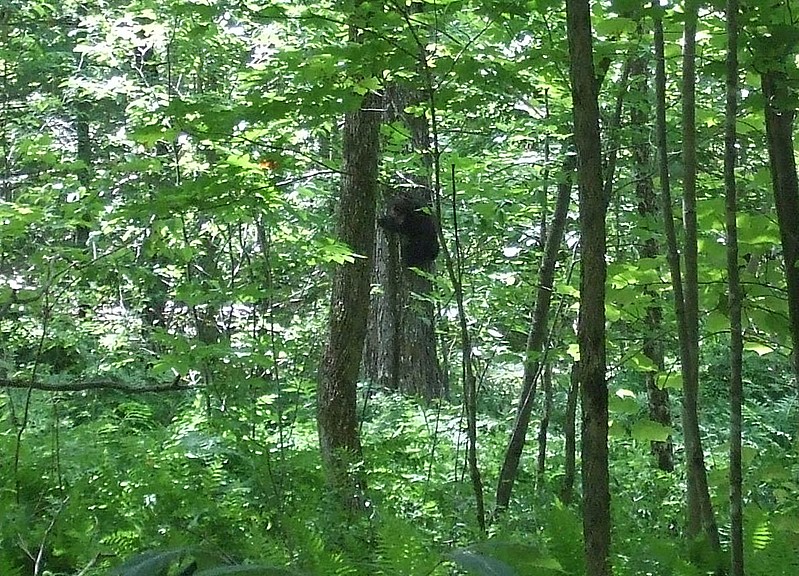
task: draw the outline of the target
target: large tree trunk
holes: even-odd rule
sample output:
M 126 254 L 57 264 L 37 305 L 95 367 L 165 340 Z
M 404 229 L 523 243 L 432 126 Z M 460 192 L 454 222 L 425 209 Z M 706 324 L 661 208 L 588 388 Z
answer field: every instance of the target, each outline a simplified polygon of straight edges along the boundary
M 383 387 L 417 395 L 428 400 L 447 396 L 447 391 L 438 362 L 435 328 L 436 317 L 434 303 L 427 297 L 433 289 L 430 280 L 403 266 L 400 260 L 396 234 L 387 233 L 378 226 L 375 254 L 374 283 L 383 288 L 373 294 L 365 353 L 365 375 L 372 381 Z M 432 190 L 429 128 L 426 120 L 404 112 L 407 107 L 419 103 L 420 98 L 411 96 L 406 88 L 387 88 L 384 100 L 387 122 L 401 118 L 410 129 L 412 149 L 420 155 L 422 162 L 420 174 L 401 174 L 397 180 L 412 184 L 414 194 L 432 205 Z M 400 190 L 387 190 L 384 199 L 388 201 Z M 433 265 L 426 271 L 432 271 Z
M 578 328 L 583 415 L 582 430 L 583 528 L 587 576 L 607 576 L 611 574 L 609 554 L 611 521 L 608 458 L 608 396 L 606 379 L 605 307 L 606 253 L 606 203 L 603 191 L 597 86 L 594 72 L 589 0 L 567 0 L 567 30 L 570 58 L 570 76 L 574 113 L 575 142 L 578 152 L 579 207 L 581 264 L 580 305 Z
M 793 130 L 795 110 L 782 108 L 781 101 L 788 101 L 785 74 L 779 71 L 768 71 L 761 76 L 763 94 L 766 101 L 764 109 L 768 150 L 777 217 L 780 233 L 787 285 L 788 310 L 793 349 L 792 359 L 797 381 L 799 381 L 799 189 L 794 153 Z
M 384 390 L 400 390 L 400 363 L 402 334 L 401 330 L 400 279 L 400 264 L 399 243 L 391 240 L 389 232 L 377 225 L 376 230 L 372 284 L 382 289 L 373 291 L 370 300 L 370 305 L 363 358 L 363 370 L 365 379 L 372 385 Z
M 321 363 L 318 386 L 317 415 L 321 453 L 329 485 L 345 504 L 351 507 L 358 507 L 364 487 L 363 476 L 354 468 L 362 458 L 356 410 L 356 386 L 366 330 L 372 257 L 374 244 L 375 203 L 378 171 L 379 99 L 372 94 L 365 98 L 362 109 L 345 115 L 343 141 L 343 172 L 339 204 L 337 208 L 337 238 L 349 246 L 357 256 L 353 261 L 336 267 L 333 274 L 328 339 Z

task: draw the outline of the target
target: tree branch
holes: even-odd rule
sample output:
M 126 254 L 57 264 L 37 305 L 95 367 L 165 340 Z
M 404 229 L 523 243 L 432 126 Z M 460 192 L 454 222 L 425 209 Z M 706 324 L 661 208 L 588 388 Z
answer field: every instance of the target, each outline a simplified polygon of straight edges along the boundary
M 56 392 L 72 392 L 102 389 L 111 389 L 134 393 L 151 392 L 166 392 L 182 390 L 192 390 L 198 387 L 193 384 L 184 382 L 178 377 L 174 381 L 165 383 L 150 383 L 143 385 L 136 385 L 114 380 L 93 380 L 64 383 L 50 383 L 38 381 L 5 379 L 0 377 L 0 386 L 8 388 L 17 388 Z

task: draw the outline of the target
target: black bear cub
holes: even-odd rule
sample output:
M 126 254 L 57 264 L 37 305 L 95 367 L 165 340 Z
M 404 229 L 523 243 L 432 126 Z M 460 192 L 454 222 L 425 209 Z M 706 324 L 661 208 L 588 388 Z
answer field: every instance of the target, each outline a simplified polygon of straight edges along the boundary
M 386 215 L 377 219 L 379 224 L 385 229 L 400 234 L 400 239 L 402 259 L 405 266 L 421 268 L 435 260 L 439 251 L 439 247 L 437 235 L 437 225 L 434 217 L 425 210 L 430 205 L 420 200 L 406 196 L 397 196 L 390 201 Z

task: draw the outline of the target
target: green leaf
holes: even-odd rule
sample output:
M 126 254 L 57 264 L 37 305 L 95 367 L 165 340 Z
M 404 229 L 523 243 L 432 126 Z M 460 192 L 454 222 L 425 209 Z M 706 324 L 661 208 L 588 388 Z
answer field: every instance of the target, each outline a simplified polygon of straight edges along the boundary
M 450 556 L 457 564 L 475 574 L 495 576 L 506 576 L 521 575 L 533 573 L 542 575 L 562 572 L 562 568 L 559 562 L 548 554 L 531 545 L 520 543 L 496 540 L 490 540 L 453 552 Z
M 168 568 L 175 562 L 185 556 L 188 549 L 174 549 L 176 550 L 158 551 L 148 551 L 140 554 L 129 559 L 119 567 L 111 571 L 111 576 L 166 576 Z
M 567 354 L 575 361 L 579 361 L 580 354 L 579 353 L 579 343 L 571 343 L 567 348 Z
M 453 552 L 448 555 L 458 566 L 470 573 L 482 576 L 517 576 L 517 572 L 505 563 L 495 559 L 467 549 L 461 549 Z
M 629 360 L 634 370 L 638 372 L 657 372 L 658 368 L 654 363 L 649 357 L 642 353 L 639 353 Z
M 719 333 L 729 331 L 729 319 L 727 315 L 720 311 L 715 310 L 704 316 L 704 327 L 708 332 L 715 333 Z M 724 301 L 726 312 L 726 297 Z
M 630 415 L 637 414 L 640 409 L 640 406 L 635 396 L 630 391 L 620 390 L 609 397 L 609 411 L 618 415 L 625 414 Z
M 682 375 L 677 371 L 673 371 L 671 372 L 662 373 L 657 376 L 656 386 L 660 389 L 668 389 L 681 390 L 683 385 L 682 380 Z
M 293 570 L 281 567 L 260 565 L 243 565 L 241 566 L 221 566 L 196 572 L 193 576 L 302 576 L 303 573 Z
M 763 356 L 774 352 L 774 348 L 771 347 L 761 342 L 747 341 L 744 344 L 744 350 L 753 351 L 759 356 Z
M 672 432 L 671 428 L 660 423 L 648 419 L 644 419 L 633 424 L 631 431 L 632 438 L 638 441 L 645 442 L 656 441 L 663 442 L 667 441 L 669 436 Z
M 373 76 L 362 79 L 358 82 L 355 89 L 356 93 L 363 95 L 367 94 L 369 92 L 373 92 L 379 90 L 382 84 L 380 80 Z
M 594 30 L 597 36 L 616 37 L 635 30 L 635 22 L 629 18 L 617 17 L 607 17 L 600 20 L 596 19 L 593 23 Z

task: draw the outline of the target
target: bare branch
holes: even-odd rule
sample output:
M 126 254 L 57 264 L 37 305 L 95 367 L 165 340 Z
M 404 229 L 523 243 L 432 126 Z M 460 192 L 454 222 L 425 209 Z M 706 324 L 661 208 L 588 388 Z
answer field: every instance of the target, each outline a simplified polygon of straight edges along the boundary
M 164 383 L 148 383 L 140 385 L 114 380 L 96 380 L 78 381 L 63 383 L 54 383 L 25 380 L 0 379 L 0 386 L 8 388 L 17 388 L 56 392 L 72 392 L 103 389 L 111 389 L 134 393 L 151 392 L 168 392 L 182 390 L 191 390 L 196 389 L 197 385 L 183 381 L 180 377 L 173 381 Z

